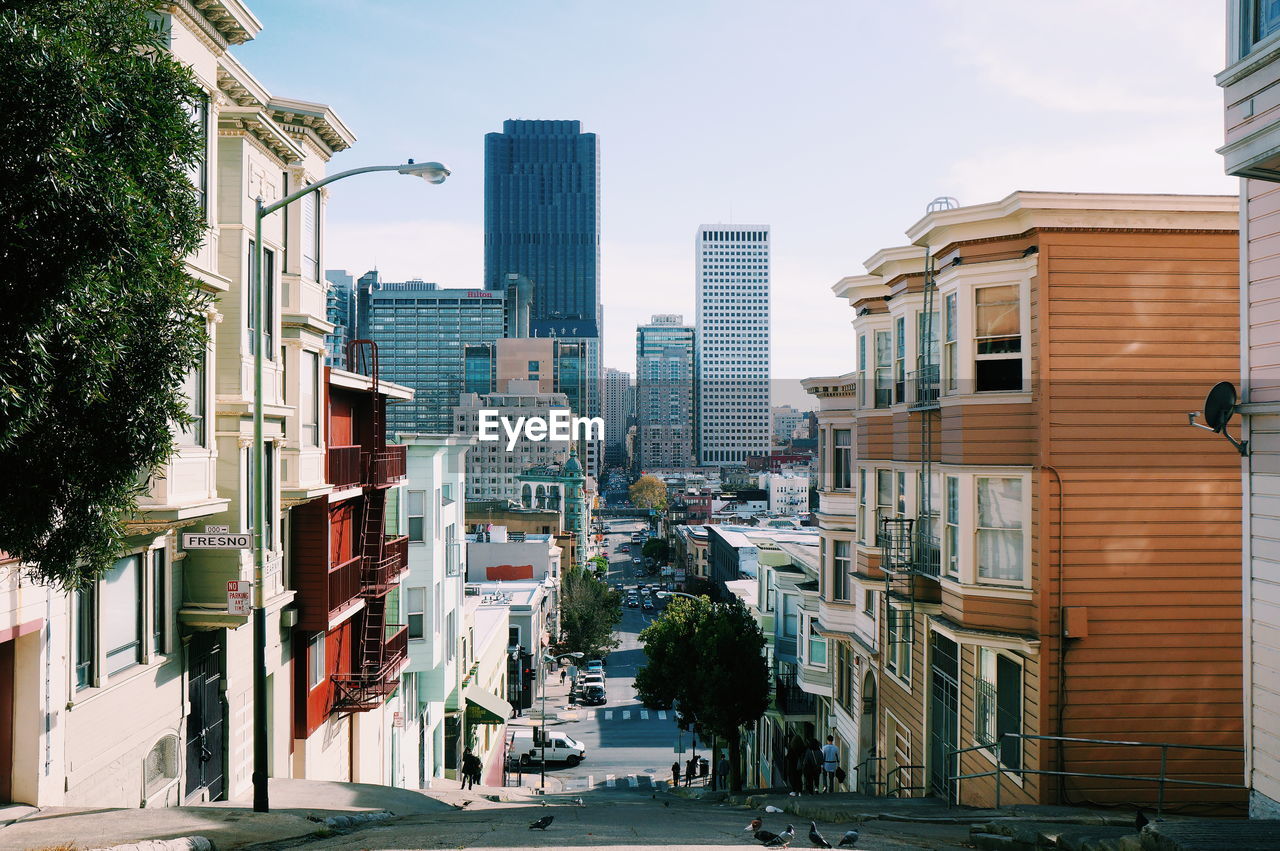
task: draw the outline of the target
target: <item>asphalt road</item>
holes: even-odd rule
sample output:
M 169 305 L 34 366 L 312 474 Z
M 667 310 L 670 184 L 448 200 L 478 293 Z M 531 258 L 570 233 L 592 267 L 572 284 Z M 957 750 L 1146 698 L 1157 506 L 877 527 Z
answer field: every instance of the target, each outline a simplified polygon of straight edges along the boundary
M 664 601 L 655 600 L 656 608 L 649 610 L 626 608 L 617 635 L 622 644 L 608 659 L 606 670 L 607 705 L 562 711 L 554 729 L 581 741 L 587 750 L 587 760 L 575 767 L 553 762 L 547 766 L 547 776 L 555 780 L 550 786 L 567 792 L 610 789 L 650 792 L 667 787 L 671 778 L 670 766 L 677 757 L 683 766 L 691 754 L 692 735 L 678 730 L 671 712 L 646 709 L 634 693 L 634 676 L 646 660 L 637 636 L 660 611 Z M 632 533 L 645 527 L 643 522 L 626 523 L 614 521 L 605 537 L 611 566 L 607 581 L 612 583 L 635 584 L 656 582 L 657 577 L 641 573 L 631 556 L 640 552 L 639 544 L 620 550 Z M 677 746 L 684 746 L 685 753 L 677 755 Z M 698 754 L 706 754 L 700 742 Z

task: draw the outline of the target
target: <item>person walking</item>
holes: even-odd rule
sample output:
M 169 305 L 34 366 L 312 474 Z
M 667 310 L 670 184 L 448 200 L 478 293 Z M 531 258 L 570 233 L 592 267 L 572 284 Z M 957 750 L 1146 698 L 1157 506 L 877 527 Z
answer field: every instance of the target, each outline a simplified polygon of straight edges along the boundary
M 730 764 L 727 755 L 722 755 L 718 764 L 718 769 L 721 780 L 722 788 L 728 791 L 730 778 Z
M 831 734 L 826 737 L 826 743 L 822 748 L 822 759 L 823 783 L 824 791 L 831 792 L 836 792 L 836 770 L 839 765 L 839 749 L 834 743 L 834 738 Z
M 691 756 L 687 762 L 685 768 L 685 783 L 686 787 L 691 786 L 697 771 L 697 761 L 696 757 Z
M 462 763 L 462 789 L 474 788 L 475 783 L 480 777 L 482 765 L 479 759 L 474 755 L 470 749 L 464 751 Z
M 678 760 L 672 762 L 673 763 L 671 767 L 672 777 L 672 785 L 674 789 L 680 786 L 680 765 Z
M 801 768 L 805 793 L 814 794 L 819 790 L 820 776 L 822 771 L 823 757 L 819 743 L 816 738 L 811 738 L 801 761 Z
M 803 791 L 801 762 L 805 749 L 803 741 L 799 736 L 793 736 L 784 756 L 785 777 L 789 790 L 789 795 L 793 797 L 799 797 Z
M 567 669 L 562 667 L 560 671 L 560 680 L 561 686 L 565 684 L 567 676 Z

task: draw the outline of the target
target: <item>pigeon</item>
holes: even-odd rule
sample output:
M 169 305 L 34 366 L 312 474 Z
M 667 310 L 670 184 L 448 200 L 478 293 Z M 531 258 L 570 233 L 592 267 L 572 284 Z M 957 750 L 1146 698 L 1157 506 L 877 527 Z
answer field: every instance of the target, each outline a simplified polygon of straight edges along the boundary
M 780 813 L 784 812 L 783 810 L 778 808 L 771 805 L 767 805 L 764 810 L 767 813 Z
M 753 818 L 747 826 L 742 830 L 747 831 L 754 832 L 762 828 L 762 820 L 758 818 Z
M 670 802 L 668 801 L 664 801 L 663 804 L 664 804 L 664 808 L 669 808 L 670 806 Z
M 811 821 L 810 825 L 810 830 L 808 836 L 814 847 L 823 848 L 831 848 L 830 843 L 816 830 L 816 822 Z
M 794 836 L 794 829 L 793 825 L 788 824 L 786 829 L 783 833 L 776 836 L 771 840 L 764 842 L 765 847 L 788 847 Z
M 554 820 L 554 815 L 548 815 L 542 817 L 529 825 L 529 829 L 537 829 L 545 831 L 551 824 Z
M 859 831 L 855 829 L 846 832 L 838 844 L 839 847 L 854 847 L 859 837 Z
M 577 797 L 572 799 L 572 803 L 576 806 L 582 807 L 586 805 L 584 801 L 581 797 Z
M 753 837 L 758 841 L 766 845 L 766 846 L 778 839 L 778 835 L 770 831 L 760 828 L 753 833 Z
M 1140 833 L 1149 822 L 1149 820 L 1141 808 L 1138 808 L 1134 821 L 1135 829 Z

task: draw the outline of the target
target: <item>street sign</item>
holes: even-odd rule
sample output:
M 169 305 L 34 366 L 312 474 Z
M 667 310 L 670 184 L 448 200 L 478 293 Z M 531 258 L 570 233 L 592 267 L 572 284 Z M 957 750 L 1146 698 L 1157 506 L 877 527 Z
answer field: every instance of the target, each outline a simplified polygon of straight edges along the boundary
M 682 740 L 678 739 L 675 745 L 674 750 L 675 754 L 682 754 L 686 752 L 686 747 Z
M 400 711 L 394 711 L 392 723 L 393 728 L 403 728 L 405 725 L 404 717 Z
M 183 533 L 182 538 L 183 547 L 187 549 L 251 549 L 253 545 L 253 534 L 205 533 Z
M 264 575 L 269 576 L 274 574 L 280 571 L 282 564 L 282 554 L 276 554 L 267 558 L 264 564 L 263 569 Z
M 226 583 L 228 614 L 248 616 L 251 612 L 251 593 L 252 583 L 246 580 L 231 580 Z
M 226 534 L 230 532 L 230 527 L 227 525 L 204 525 L 204 532 L 207 534 Z

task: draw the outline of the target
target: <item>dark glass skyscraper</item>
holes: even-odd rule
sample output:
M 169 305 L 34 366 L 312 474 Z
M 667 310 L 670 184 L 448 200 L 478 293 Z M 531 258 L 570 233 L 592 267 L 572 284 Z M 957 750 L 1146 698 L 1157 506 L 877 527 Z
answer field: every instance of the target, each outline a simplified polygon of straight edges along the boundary
M 602 319 L 599 279 L 600 253 L 600 177 L 597 135 L 581 132 L 579 120 L 506 120 L 501 133 L 488 133 L 485 140 L 485 288 L 505 291 L 508 274 L 524 275 L 534 283 L 530 335 L 584 338 L 599 338 Z

